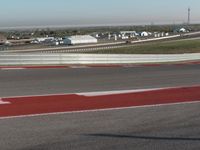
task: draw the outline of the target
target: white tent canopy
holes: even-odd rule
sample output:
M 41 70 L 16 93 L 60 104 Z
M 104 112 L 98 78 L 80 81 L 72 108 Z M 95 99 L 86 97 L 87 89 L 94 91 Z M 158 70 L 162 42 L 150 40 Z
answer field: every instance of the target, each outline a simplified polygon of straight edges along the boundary
M 81 44 L 96 43 L 98 42 L 97 39 L 89 35 L 78 35 L 76 36 L 67 37 L 64 39 L 64 43 L 67 44 L 72 45 Z

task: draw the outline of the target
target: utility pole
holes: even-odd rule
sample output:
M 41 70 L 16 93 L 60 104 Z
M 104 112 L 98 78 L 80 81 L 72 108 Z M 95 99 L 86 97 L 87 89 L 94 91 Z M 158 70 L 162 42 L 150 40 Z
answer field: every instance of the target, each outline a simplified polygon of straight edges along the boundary
M 191 11 L 190 7 L 188 7 L 188 26 L 190 23 L 190 19 Z

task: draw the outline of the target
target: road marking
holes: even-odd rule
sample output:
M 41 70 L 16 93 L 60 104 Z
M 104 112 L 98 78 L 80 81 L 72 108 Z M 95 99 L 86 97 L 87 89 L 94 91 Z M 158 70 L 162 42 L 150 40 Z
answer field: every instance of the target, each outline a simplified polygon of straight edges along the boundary
M 94 95 L 98 96 L 99 94 L 99 96 L 118 94 L 124 94 L 133 93 L 146 92 L 150 91 L 163 90 L 176 89 L 191 88 L 200 87 L 200 85 L 195 85 L 187 87 L 185 86 L 170 87 L 156 88 L 151 88 L 141 89 L 125 90 L 120 90 L 106 91 L 102 91 L 88 92 L 72 93 L 65 93 L 49 94 L 32 95 L 16 96 L 14 96 L 0 97 L 4 99 L 13 98 L 21 98 L 32 97 L 36 97 L 53 96 L 57 96 L 72 95 L 74 94 L 80 96 L 96 96 Z
M 142 92 L 153 91 L 160 90 L 169 89 L 167 88 L 154 88 L 150 89 L 142 89 L 130 90 L 126 90 L 112 91 L 107 91 L 93 92 L 80 93 L 76 93 L 76 95 L 83 96 L 91 97 L 94 96 L 103 96 L 108 95 L 121 94 L 136 93 Z
M 75 69 L 78 68 L 76 69 L 87 68 L 91 68 L 89 66 L 83 65 L 72 65 L 70 66 L 69 67 L 69 68 L 73 68 Z
M 8 102 L 3 101 L 0 97 L 0 105 L 10 104 L 12 103 Z

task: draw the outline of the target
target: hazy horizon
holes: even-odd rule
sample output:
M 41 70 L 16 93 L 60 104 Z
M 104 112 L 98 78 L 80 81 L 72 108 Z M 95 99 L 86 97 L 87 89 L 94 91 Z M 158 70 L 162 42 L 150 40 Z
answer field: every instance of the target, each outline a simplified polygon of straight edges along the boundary
M 64 26 L 68 27 L 77 26 L 95 26 L 118 25 L 124 25 L 165 24 L 178 24 L 182 23 L 187 22 L 187 8 L 191 6 L 191 23 L 199 23 L 199 17 L 200 11 L 199 9 L 200 1 L 196 0 L 175 0 L 177 1 L 169 0 L 168 1 L 162 0 L 150 0 L 152 1 L 144 0 L 100 0 L 66 0 L 45 0 L 41 1 L 37 0 L 32 1 L 28 0 L 2 0 L 1 4 L 2 6 L 0 16 L 1 19 L 0 24 L 0 28 L 21 27 L 33 27 Z

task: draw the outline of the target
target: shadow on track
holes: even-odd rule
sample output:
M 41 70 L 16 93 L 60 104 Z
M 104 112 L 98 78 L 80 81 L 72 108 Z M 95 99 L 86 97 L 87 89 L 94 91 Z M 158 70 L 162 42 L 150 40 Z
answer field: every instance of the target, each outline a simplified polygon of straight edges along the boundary
M 98 137 L 113 138 L 124 138 L 135 139 L 150 140 L 161 140 L 176 141 L 200 141 L 200 138 L 193 138 L 177 137 L 167 137 L 151 136 L 145 136 L 131 135 L 127 135 L 111 134 L 87 134 L 84 136 Z

